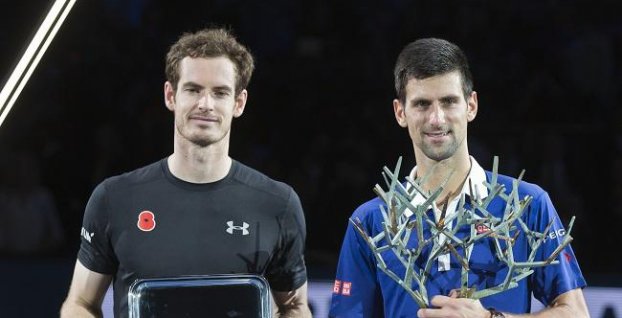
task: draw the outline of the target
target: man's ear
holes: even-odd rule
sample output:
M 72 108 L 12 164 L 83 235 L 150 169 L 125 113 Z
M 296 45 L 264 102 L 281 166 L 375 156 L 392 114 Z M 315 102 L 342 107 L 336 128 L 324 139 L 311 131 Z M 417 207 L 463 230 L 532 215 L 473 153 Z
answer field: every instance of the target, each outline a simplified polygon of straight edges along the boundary
M 167 80 L 164 84 L 164 98 L 166 107 L 171 111 L 174 111 L 175 107 L 175 90 L 172 84 L 168 81 Z
M 401 127 L 406 128 L 407 126 L 406 116 L 405 112 L 405 108 L 403 104 L 401 103 L 399 99 L 394 99 L 393 101 L 393 105 L 395 117 L 397 122 Z
M 233 113 L 233 117 L 236 118 L 240 117 L 243 113 L 247 100 L 248 96 L 248 93 L 246 89 L 244 89 L 236 96 L 235 100 L 235 103 Z
M 475 119 L 478 109 L 478 101 L 477 94 L 474 90 L 469 97 L 467 101 L 467 118 L 468 122 L 470 122 Z

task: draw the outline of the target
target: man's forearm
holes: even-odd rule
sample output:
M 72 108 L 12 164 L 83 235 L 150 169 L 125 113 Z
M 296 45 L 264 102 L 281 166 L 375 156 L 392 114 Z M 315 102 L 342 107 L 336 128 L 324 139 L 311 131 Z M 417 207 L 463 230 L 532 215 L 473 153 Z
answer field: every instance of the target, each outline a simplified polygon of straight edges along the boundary
M 520 315 L 509 314 L 505 314 L 506 317 L 522 317 L 545 318 L 588 318 L 590 317 L 584 297 L 581 289 L 574 289 L 558 296 L 550 306 L 536 313 Z
M 293 306 L 288 308 L 279 308 L 279 310 L 276 316 L 276 317 L 285 318 L 296 318 L 300 317 L 305 318 L 311 318 L 312 316 L 309 307 L 305 304 L 298 304 L 297 306 Z
M 553 307 L 549 307 L 538 312 L 529 314 L 520 314 L 520 315 L 504 313 L 506 318 L 556 318 L 589 318 L 589 314 L 586 315 L 580 312 L 577 312 L 570 307 L 571 306 L 564 305 Z
M 307 283 L 305 282 L 304 284 L 295 290 L 287 291 L 272 291 L 272 300 L 274 308 L 278 311 L 274 315 L 274 317 L 298 317 L 311 318 L 312 316 L 308 304 Z
M 60 318 L 71 318 L 75 317 L 84 318 L 98 318 L 103 317 L 103 312 L 102 314 L 101 308 L 97 309 L 90 308 L 81 305 L 77 303 L 67 301 L 61 306 Z

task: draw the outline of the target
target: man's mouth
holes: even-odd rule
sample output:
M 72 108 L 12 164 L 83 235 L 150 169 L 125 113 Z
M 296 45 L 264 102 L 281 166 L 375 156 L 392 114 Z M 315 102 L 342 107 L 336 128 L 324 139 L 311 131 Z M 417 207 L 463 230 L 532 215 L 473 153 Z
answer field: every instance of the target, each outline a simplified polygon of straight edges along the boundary
M 188 118 L 191 120 L 196 120 L 206 122 L 217 122 L 219 121 L 217 117 L 215 116 L 205 116 L 197 115 L 193 115 Z
M 448 131 L 444 131 L 446 132 L 428 132 L 424 133 L 426 136 L 435 138 L 447 136 L 450 132 Z

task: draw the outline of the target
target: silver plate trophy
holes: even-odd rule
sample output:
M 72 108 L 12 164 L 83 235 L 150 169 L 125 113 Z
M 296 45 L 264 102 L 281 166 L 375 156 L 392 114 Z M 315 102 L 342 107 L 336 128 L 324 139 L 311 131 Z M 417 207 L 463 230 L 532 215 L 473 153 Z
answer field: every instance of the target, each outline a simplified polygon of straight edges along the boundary
M 572 240 L 570 234 L 574 221 L 573 217 L 561 244 L 543 261 L 534 261 L 538 249 L 546 240 L 552 221 L 543 232 L 531 231 L 520 217 L 533 199 L 529 195 L 519 199 L 518 186 L 525 171 L 513 182 L 511 191 L 507 194 L 504 185 L 497 183 L 498 175 L 498 157 L 494 156 L 491 181 L 484 183 L 490 193 L 485 199 L 478 198 L 472 191 L 473 187 L 469 184 L 471 201 L 470 207 L 465 208 L 465 195 L 461 197 L 455 213 L 447 216 L 447 201 L 440 207 L 441 213 L 438 220 L 426 213 L 443 191 L 444 183 L 437 189 L 428 192 L 423 189 L 427 176 L 414 180 L 407 176 L 405 183 L 399 182 L 398 177 L 402 159 L 400 156 L 394 172 L 385 167 L 382 174 L 388 189 L 376 185 L 374 191 L 385 203 L 379 207 L 383 216 L 382 231 L 372 237 L 366 232 L 359 219 L 349 219 L 354 227 L 367 243 L 374 255 L 377 262 L 377 267 L 408 292 L 421 308 L 429 307 L 429 299 L 425 285 L 429 277 L 430 269 L 441 255 L 451 254 L 458 260 L 461 268 L 461 285 L 458 291 L 459 297 L 477 299 L 498 293 L 517 286 L 517 282 L 527 277 L 534 272 L 533 268 L 550 265 L 558 263 L 557 256 Z M 469 262 L 471 250 L 475 243 L 485 238 L 489 238 L 493 241 L 495 260 L 508 267 L 506 278 L 499 284 L 477 290 L 469 284 Z M 514 260 L 512 251 L 517 236 L 522 233 L 526 236 L 531 252 L 527 260 L 520 262 Z M 500 198 L 506 202 L 503 217 L 495 217 L 486 209 L 494 198 Z M 386 265 L 384 256 L 391 252 L 405 268 L 403 278 Z M 470 227 L 470 234 L 460 238 L 455 234 L 459 228 Z M 424 198 L 423 204 L 413 205 L 413 200 L 418 194 Z M 415 235 L 417 242 L 416 246 L 408 246 L 411 235 Z M 478 231 L 483 225 L 487 231 Z
M 269 285 L 263 277 L 256 275 L 209 275 L 205 276 L 193 276 L 170 278 L 144 279 L 135 281 L 130 287 L 128 295 L 129 318 L 162 317 L 225 317 L 248 318 L 264 318 L 271 317 L 271 302 Z

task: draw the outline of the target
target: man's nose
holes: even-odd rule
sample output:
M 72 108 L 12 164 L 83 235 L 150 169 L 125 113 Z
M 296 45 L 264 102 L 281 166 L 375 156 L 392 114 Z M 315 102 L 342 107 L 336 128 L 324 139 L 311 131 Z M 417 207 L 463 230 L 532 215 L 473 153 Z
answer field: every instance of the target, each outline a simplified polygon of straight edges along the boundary
M 209 95 L 211 94 L 204 94 L 198 101 L 198 108 L 201 110 L 210 110 L 214 108 L 214 99 Z
M 435 103 L 430 107 L 429 112 L 430 110 L 429 117 L 429 122 L 432 124 L 437 125 L 444 124 L 445 122 L 445 113 L 441 105 L 437 103 Z

